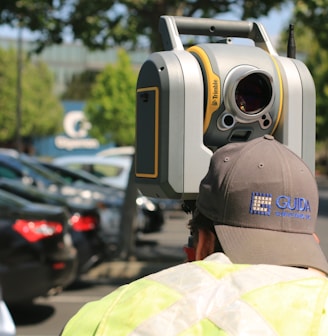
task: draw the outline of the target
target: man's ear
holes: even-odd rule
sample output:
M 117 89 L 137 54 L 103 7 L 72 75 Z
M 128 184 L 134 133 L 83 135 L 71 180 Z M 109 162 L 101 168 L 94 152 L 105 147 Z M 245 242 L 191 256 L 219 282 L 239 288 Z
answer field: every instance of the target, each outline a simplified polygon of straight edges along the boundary
M 209 231 L 210 230 L 199 229 L 198 232 L 198 240 L 196 248 L 196 260 L 202 260 L 211 254 L 214 253 L 215 249 L 215 240 L 216 238 L 213 232 Z

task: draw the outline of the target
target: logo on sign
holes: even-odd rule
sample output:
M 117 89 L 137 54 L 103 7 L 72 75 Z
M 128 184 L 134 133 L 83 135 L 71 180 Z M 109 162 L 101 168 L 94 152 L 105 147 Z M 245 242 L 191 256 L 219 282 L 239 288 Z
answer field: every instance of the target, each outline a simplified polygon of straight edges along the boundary
M 68 150 L 81 149 L 95 149 L 99 148 L 99 140 L 92 138 L 87 138 L 89 130 L 92 128 L 91 124 L 85 117 L 83 111 L 70 111 L 65 115 L 63 123 L 64 130 L 66 134 L 65 136 L 57 136 L 55 139 L 55 144 L 57 148 Z

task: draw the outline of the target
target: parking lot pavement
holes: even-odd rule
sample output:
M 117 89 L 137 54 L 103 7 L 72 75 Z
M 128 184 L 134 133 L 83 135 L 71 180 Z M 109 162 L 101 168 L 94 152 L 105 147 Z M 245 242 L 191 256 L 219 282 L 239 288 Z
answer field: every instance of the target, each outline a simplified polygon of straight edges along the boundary
M 126 261 L 116 260 L 105 262 L 94 268 L 82 277 L 84 279 L 90 281 L 118 283 L 125 283 L 172 266 L 179 264 L 185 261 L 185 255 L 183 251 L 183 245 L 187 242 L 188 236 L 188 232 L 186 225 L 190 217 L 183 212 L 177 211 L 166 215 L 166 222 L 161 232 L 147 234 L 143 234 L 138 236 L 135 248 L 135 255 Z

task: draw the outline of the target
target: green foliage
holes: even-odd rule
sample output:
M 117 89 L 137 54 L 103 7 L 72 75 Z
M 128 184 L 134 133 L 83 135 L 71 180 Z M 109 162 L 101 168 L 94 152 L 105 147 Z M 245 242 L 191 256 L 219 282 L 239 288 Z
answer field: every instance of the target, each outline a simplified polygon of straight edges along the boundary
M 136 99 L 135 94 L 137 75 L 131 64 L 127 53 L 123 49 L 118 52 L 118 60 L 116 64 L 109 65 L 96 77 L 96 82 L 92 88 L 91 96 L 86 105 L 85 114 L 93 126 L 90 132 L 90 134 L 97 138 L 100 142 L 105 143 L 113 140 L 117 145 L 133 145 L 135 136 L 135 105 Z
M 66 22 L 65 24 L 66 17 L 63 12 L 63 8 L 67 6 L 70 1 L 62 0 L 55 1 L 43 0 L 1 0 L 0 13 L 0 24 L 4 23 L 13 26 L 18 26 L 25 27 L 34 32 L 38 31 L 40 33 L 39 42 L 40 42 L 36 51 L 41 51 L 46 46 L 55 43 L 62 43 L 63 29 L 65 28 Z
M 25 58 L 22 62 L 22 75 L 21 118 L 21 127 L 20 134 L 24 137 L 51 135 L 61 130 L 62 117 L 63 113 L 62 107 L 59 101 L 53 94 L 53 79 L 52 75 L 44 63 L 32 63 Z M 17 121 L 16 115 L 17 97 L 17 56 L 15 51 L 0 49 L 0 109 L 2 112 L 0 114 L 0 141 L 5 142 L 12 141 L 15 136 L 15 132 Z
M 300 21 L 295 24 L 295 36 L 297 52 L 297 58 L 301 59 L 307 66 L 313 78 L 316 89 L 316 137 L 318 141 L 322 141 L 328 138 L 327 130 L 328 128 L 328 112 L 327 108 L 328 100 L 328 51 L 324 48 L 321 47 L 317 37 L 313 32 L 313 30 Z M 282 34 L 281 44 L 287 44 L 287 33 Z
M 15 134 L 16 112 L 16 94 L 15 90 L 16 86 L 16 63 L 12 60 L 15 60 L 15 52 L 11 50 L 8 52 L 6 52 L 0 48 L 0 112 L 0 141 L 7 140 L 14 138 Z
M 53 76 L 47 67 L 44 63 L 39 62 L 37 63 L 27 63 L 23 75 L 23 81 L 22 116 L 22 135 L 44 136 L 56 134 L 62 130 L 63 108 L 60 102 L 53 92 Z
M 99 0 L 95 1 L 83 0 L 60 0 L 56 1 L 42 0 L 1 0 L 0 13 L 0 23 L 6 23 L 10 25 L 19 24 L 39 33 L 39 52 L 44 46 L 54 43 L 58 43 L 62 41 L 65 29 L 71 31 L 74 39 L 82 41 L 84 45 L 92 49 L 106 49 L 110 45 L 122 45 L 127 46 L 127 42 L 132 47 L 140 41 L 139 37 L 145 37 L 150 43 L 152 51 L 162 49 L 158 31 L 159 16 L 164 15 L 184 16 L 191 17 L 216 17 L 219 13 L 234 12 L 242 19 L 255 18 L 266 15 L 271 10 L 289 1 L 287 0 L 222 0 L 218 1 L 210 0 L 187 0 L 183 1 L 177 0 L 122 0 L 118 1 L 112 0 Z
M 327 49 L 328 45 L 328 41 L 327 37 L 328 31 L 328 19 L 327 21 L 328 13 L 328 0 L 303 0 L 301 1 L 296 1 L 294 14 L 295 18 L 295 22 L 299 22 L 311 30 L 316 39 L 319 43 L 320 47 Z
M 90 71 L 92 70 L 87 70 L 81 73 L 73 75 L 70 81 L 65 84 L 67 84 L 66 89 L 62 96 L 62 100 L 82 100 L 80 101 L 87 100 L 90 96 L 91 88 L 95 81 L 96 76 L 100 72 Z
M 328 41 L 327 37 L 328 33 L 328 0 L 304 0 L 295 2 L 294 19 L 296 23 L 297 40 L 298 50 L 306 56 L 305 61 L 313 77 L 316 88 L 316 120 L 317 130 L 316 135 L 318 141 L 323 141 L 328 139 L 328 112 L 327 108 L 328 100 Z
M 328 112 L 327 108 L 328 98 L 328 53 L 326 49 L 322 49 L 319 45 L 315 38 L 311 38 L 311 48 L 309 48 L 306 63 L 314 79 L 315 84 L 316 88 L 316 121 L 317 130 L 316 134 L 319 141 L 327 138 L 328 120 Z

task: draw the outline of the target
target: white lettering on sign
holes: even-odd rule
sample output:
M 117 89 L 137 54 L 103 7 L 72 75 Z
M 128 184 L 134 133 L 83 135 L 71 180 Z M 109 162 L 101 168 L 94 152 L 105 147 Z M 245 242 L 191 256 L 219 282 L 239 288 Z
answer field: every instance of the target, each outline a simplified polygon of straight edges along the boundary
M 73 139 L 63 136 L 57 136 L 55 139 L 55 146 L 60 149 L 72 150 L 77 149 L 95 149 L 99 148 L 99 143 L 97 139 L 87 139 L 89 138 L 83 139 Z

